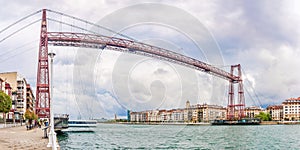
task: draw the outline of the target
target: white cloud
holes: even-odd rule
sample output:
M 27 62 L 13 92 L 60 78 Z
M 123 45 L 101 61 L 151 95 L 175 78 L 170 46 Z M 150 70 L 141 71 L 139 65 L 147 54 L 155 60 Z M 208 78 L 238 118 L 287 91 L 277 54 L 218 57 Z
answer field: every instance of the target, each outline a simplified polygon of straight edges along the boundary
M 228 65 L 240 63 L 247 74 L 244 75 L 246 88 L 253 94 L 253 90 L 248 87 L 253 86 L 262 102 L 274 104 L 280 103 L 286 98 L 299 96 L 299 62 L 298 58 L 300 54 L 299 47 L 300 33 L 297 28 L 300 24 L 300 9 L 297 1 L 280 1 L 280 3 L 264 1 L 259 2 L 235 1 L 226 2 L 212 1 L 171 1 L 158 2 L 181 8 L 194 16 L 210 30 L 221 48 L 224 60 Z M 76 107 L 74 102 L 75 98 L 74 94 L 79 86 L 91 86 L 80 90 L 92 92 L 86 95 L 77 92 L 77 98 L 87 98 L 94 106 L 87 105 L 104 116 L 112 117 L 114 112 L 124 109 L 116 100 L 114 89 L 114 68 L 119 59 L 120 53 L 105 51 L 97 58 L 95 66 L 88 74 L 82 73 L 79 79 L 89 79 L 83 84 L 76 83 L 78 78 L 73 71 L 74 67 L 80 68 L 79 64 L 74 65 L 75 56 L 77 56 L 77 48 L 48 47 L 57 53 L 55 60 L 55 96 L 58 100 L 57 106 L 59 111 L 63 111 L 64 102 Z M 145 65 L 137 70 L 130 78 L 132 81 L 128 88 L 132 90 L 133 97 L 146 100 L 152 92 L 166 91 L 164 107 L 183 107 L 185 100 L 189 99 L 193 103 L 206 101 L 216 102 L 220 104 L 226 104 L 226 91 L 220 90 L 224 84 L 227 88 L 227 81 L 216 81 L 210 76 L 203 73 L 196 73 L 190 69 L 174 65 L 180 76 L 164 67 L 162 62 L 152 69 Z M 120 8 L 139 3 L 134 1 L 99 1 L 87 2 L 79 0 L 75 1 L 59 1 L 59 6 L 57 1 L 38 1 L 32 0 L 27 2 L 1 2 L 2 6 L 0 12 L 0 30 L 6 26 L 27 14 L 43 8 L 48 8 L 95 22 Z M 18 71 L 29 79 L 29 83 L 34 87 L 36 74 L 38 42 L 34 42 L 13 52 L 20 55 L 0 55 L 0 72 Z M 165 26 L 155 26 L 145 25 L 132 27 L 126 30 L 129 34 L 140 33 L 137 37 L 143 41 L 155 43 L 178 50 L 181 46 L 184 50 L 191 49 L 188 44 L 183 44 L 184 38 L 177 35 L 181 34 Z M 0 44 L 0 54 L 8 52 L 27 42 L 38 38 L 40 22 Z M 206 56 L 214 56 L 203 52 L 196 53 L 185 51 L 186 54 L 194 56 L 205 61 Z M 180 99 L 180 93 L 175 92 L 182 89 L 181 102 L 174 102 L 173 99 Z M 124 67 L 132 62 L 124 60 L 120 62 Z M 0 33 L 1 39 L 10 33 Z M 199 28 L 191 23 L 188 28 Z M 60 29 L 57 25 L 52 24 L 51 28 Z M 42 16 L 36 16 L 26 23 L 39 18 Z M 217 100 L 212 100 L 212 95 L 216 95 Z M 133 108 L 137 108 L 136 104 L 129 105 Z M 172 14 L 169 19 L 177 19 Z M 24 51 L 33 46 L 33 50 Z M 87 63 L 88 59 L 78 63 Z M 128 22 L 135 20 L 137 18 L 131 18 Z M 91 51 L 86 54 L 96 54 Z M 119 75 L 126 77 L 126 73 Z M 101 106 L 103 110 L 97 111 Z M 71 110 L 75 113 L 77 108 Z M 129 58 L 139 58 L 134 56 Z M 91 100 L 96 97 L 96 101 Z M 76 30 L 71 28 L 67 30 Z

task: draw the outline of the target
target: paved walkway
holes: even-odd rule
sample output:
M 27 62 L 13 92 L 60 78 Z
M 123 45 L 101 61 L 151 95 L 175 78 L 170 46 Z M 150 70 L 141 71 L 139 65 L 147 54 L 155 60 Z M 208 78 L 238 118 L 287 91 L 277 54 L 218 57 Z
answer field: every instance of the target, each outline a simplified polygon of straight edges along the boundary
M 8 149 L 8 150 L 12 149 L 13 150 L 30 150 L 34 149 L 43 150 L 48 150 L 52 148 L 47 148 L 48 140 L 49 139 L 46 139 L 42 138 L 44 134 L 42 129 L 41 128 L 37 128 L 30 130 L 26 130 L 26 126 L 18 126 L 20 127 L 1 128 L 0 131 L 0 148 L 4 150 Z
M 2 122 L 0 125 L 0 128 L 13 127 L 21 126 L 21 124 L 19 123 L 14 124 L 12 123 L 7 123 L 5 126 Z M 23 127 L 25 125 L 23 122 Z

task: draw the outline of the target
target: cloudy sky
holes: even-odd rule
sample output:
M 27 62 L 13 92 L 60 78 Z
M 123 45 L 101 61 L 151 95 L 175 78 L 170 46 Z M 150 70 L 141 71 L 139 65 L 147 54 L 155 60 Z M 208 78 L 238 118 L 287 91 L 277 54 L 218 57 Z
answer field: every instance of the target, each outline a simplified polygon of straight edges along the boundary
M 139 2 L 128 0 L 123 1 L 103 0 L 86 1 L 82 0 L 64 1 L 44 1 L 30 0 L 25 3 L 21 0 L 12 2 L 0 1 L 1 6 L 0 15 L 0 30 L 25 16 L 44 8 L 57 11 L 89 21 L 129 36 L 138 41 L 162 47 L 214 65 L 228 71 L 233 64 L 241 64 L 243 69 L 246 102 L 247 106 L 255 105 L 279 104 L 284 100 L 291 97 L 299 97 L 300 85 L 299 73 L 300 63 L 300 51 L 299 47 L 300 33 L 300 3 L 296 1 L 284 1 L 280 0 L 270 1 L 213 1 L 209 0 L 193 1 L 149 1 Z M 116 52 L 108 49 L 101 50 L 70 47 L 56 47 L 50 46 L 48 51 L 53 51 L 57 54 L 54 64 L 54 96 L 55 112 L 62 113 L 70 113 L 74 119 L 80 115 L 86 118 L 111 118 L 115 113 L 120 116 L 126 116 L 126 110 L 165 109 L 184 107 L 185 100 L 190 100 L 192 104 L 205 103 L 227 105 L 227 81 L 185 67 L 151 58 Z M 41 12 L 0 33 L 0 72 L 16 71 L 23 75 L 32 86 L 35 92 L 40 22 L 35 23 L 11 36 L 10 35 L 21 28 L 41 18 Z M 52 21 L 48 21 L 48 31 L 89 32 L 78 30 L 75 26 L 109 36 L 119 36 L 111 32 L 53 13 L 48 12 L 49 18 L 73 25 L 73 27 Z

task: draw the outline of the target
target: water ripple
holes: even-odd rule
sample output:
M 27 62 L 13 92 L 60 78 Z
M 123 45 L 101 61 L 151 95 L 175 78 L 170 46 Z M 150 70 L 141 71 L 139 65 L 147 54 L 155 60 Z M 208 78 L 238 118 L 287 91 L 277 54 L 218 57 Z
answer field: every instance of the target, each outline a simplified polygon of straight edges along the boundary
M 299 139 L 300 137 L 300 125 L 293 125 L 253 126 L 202 126 L 156 125 L 131 125 L 109 124 L 99 124 L 94 133 L 74 133 L 70 132 L 58 135 L 60 145 L 62 150 L 67 149 L 197 149 L 201 150 L 212 149 L 299 149 L 300 145 Z

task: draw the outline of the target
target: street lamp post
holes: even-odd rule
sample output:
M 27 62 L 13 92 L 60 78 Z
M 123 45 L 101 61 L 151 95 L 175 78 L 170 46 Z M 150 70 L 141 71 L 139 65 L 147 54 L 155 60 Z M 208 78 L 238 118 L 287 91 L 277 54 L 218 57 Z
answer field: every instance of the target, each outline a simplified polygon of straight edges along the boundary
M 54 130 L 54 122 L 53 105 L 53 59 L 55 55 L 55 53 L 50 53 L 48 54 L 50 58 L 51 63 L 50 61 L 51 68 L 50 66 L 50 88 L 51 86 L 50 91 L 50 127 L 49 138 L 49 142 L 47 146 L 48 147 L 52 147 L 52 150 L 56 150 L 58 146 L 56 143 L 56 134 Z

